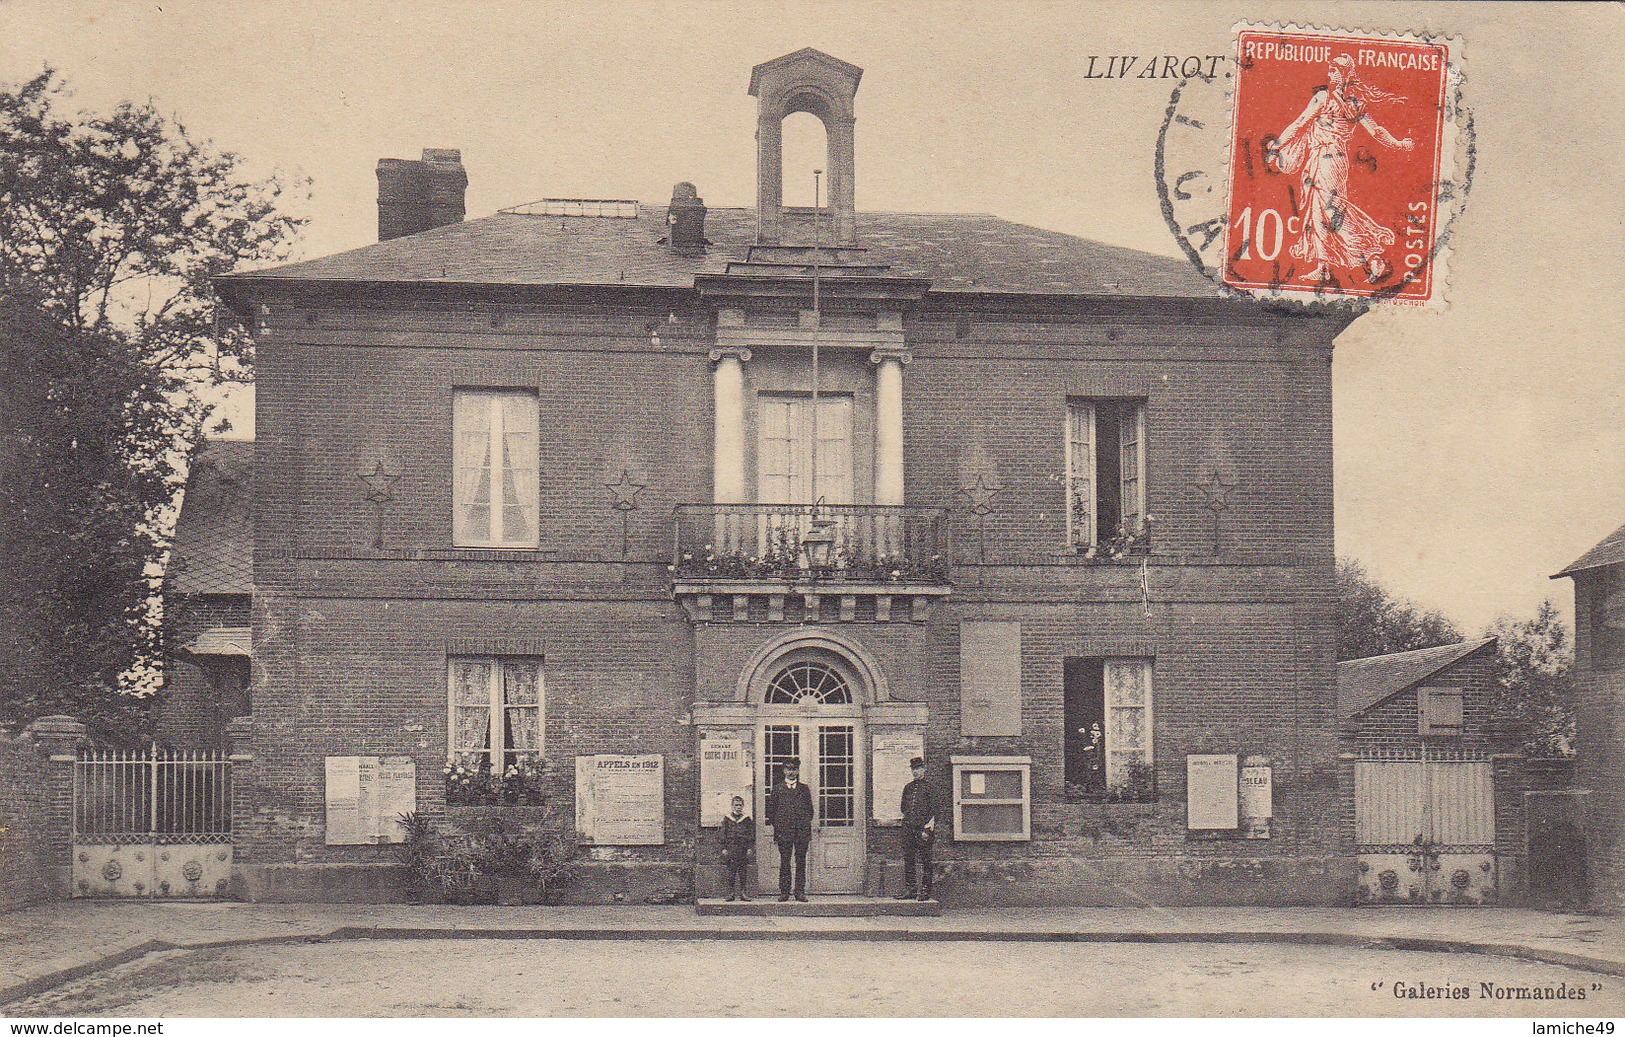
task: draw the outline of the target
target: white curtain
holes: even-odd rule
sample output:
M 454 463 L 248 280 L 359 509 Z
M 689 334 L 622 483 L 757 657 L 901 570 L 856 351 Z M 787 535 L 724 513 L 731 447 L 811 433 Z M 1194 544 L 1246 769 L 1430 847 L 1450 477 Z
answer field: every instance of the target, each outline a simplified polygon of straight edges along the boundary
M 491 515 L 491 394 L 471 392 L 456 392 L 453 401 L 454 451 L 454 499 L 453 504 L 454 544 L 486 544 L 492 540 Z

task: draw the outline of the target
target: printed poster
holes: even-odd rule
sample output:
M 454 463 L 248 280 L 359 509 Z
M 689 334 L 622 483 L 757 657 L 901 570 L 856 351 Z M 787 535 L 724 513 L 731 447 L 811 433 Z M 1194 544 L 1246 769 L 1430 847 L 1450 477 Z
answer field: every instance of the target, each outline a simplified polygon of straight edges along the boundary
M 577 835 L 580 842 L 597 845 L 660 845 L 664 843 L 664 758 L 657 754 L 643 755 L 601 755 L 577 757 L 576 792 Z
M 747 813 L 753 812 L 753 773 L 749 752 L 744 740 L 736 734 L 708 734 L 700 741 L 701 827 L 720 827 L 724 814 L 731 812 L 731 799 L 737 794 L 745 799 Z
M 872 817 L 879 824 L 898 824 L 901 820 L 901 798 L 904 787 L 913 779 L 909 761 L 924 754 L 924 738 L 921 732 L 876 735 L 873 740 L 871 773 L 873 786 Z

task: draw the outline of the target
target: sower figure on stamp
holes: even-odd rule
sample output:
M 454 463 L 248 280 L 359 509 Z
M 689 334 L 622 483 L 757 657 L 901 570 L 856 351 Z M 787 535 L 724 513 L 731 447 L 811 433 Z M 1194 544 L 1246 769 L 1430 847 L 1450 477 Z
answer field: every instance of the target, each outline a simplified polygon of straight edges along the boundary
M 744 813 L 745 802 L 743 796 L 734 796 L 731 803 L 732 811 L 722 819 L 723 862 L 728 874 L 728 900 L 751 900 L 748 890 L 748 866 L 753 855 L 756 836 L 755 820 Z
M 914 757 L 910 763 L 913 779 L 904 787 L 901 804 L 904 847 L 905 888 L 896 899 L 917 899 L 923 901 L 931 899 L 933 884 L 932 850 L 937 818 L 937 799 L 934 789 L 925 779 L 926 770 L 924 758 Z
M 772 829 L 780 857 L 779 884 L 779 901 L 788 901 L 793 891 L 796 901 L 806 902 L 805 868 L 814 812 L 810 788 L 799 780 L 799 759 L 786 759 L 782 765 L 780 782 L 772 789 L 768 802 L 767 823 Z M 792 888 L 792 859 L 794 866 L 794 880 Z

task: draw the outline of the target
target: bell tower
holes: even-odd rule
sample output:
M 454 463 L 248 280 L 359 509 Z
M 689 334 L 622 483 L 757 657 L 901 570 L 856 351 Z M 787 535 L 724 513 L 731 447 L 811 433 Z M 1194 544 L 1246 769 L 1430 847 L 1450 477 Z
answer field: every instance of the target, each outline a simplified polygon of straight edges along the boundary
M 753 67 L 748 94 L 758 99 L 758 217 L 757 240 L 759 244 L 790 244 L 783 197 L 783 156 L 782 123 L 789 115 L 803 111 L 819 119 L 824 126 L 827 143 L 828 202 L 833 232 L 825 243 L 848 247 L 857 245 L 855 221 L 854 97 L 864 70 L 812 48 L 806 48 Z

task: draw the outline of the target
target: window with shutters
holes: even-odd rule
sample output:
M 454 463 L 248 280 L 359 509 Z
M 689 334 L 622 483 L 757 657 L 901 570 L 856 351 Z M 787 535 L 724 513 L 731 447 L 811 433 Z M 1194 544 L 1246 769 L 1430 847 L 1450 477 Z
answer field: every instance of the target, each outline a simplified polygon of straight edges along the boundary
M 1463 689 L 1456 687 L 1422 687 L 1417 690 L 1418 701 L 1419 733 L 1426 737 L 1447 737 L 1458 736 L 1463 733 L 1464 721 Z
M 449 760 L 452 765 L 500 775 L 521 762 L 538 760 L 543 748 L 544 720 L 544 696 L 542 660 L 532 657 L 454 657 L 448 660 L 449 692 Z
M 1152 660 L 1127 658 L 1066 658 L 1063 663 L 1065 733 L 1063 747 L 1066 787 L 1069 798 L 1147 801 L 1156 798 L 1152 730 Z
M 1068 546 L 1080 551 L 1115 538 L 1135 537 L 1145 531 L 1146 506 L 1145 409 L 1143 401 L 1117 398 L 1070 400 L 1067 405 L 1065 475 Z
M 456 546 L 533 548 L 539 544 L 538 515 L 538 401 L 535 393 L 485 390 L 455 390 L 453 398 L 454 483 L 453 488 L 453 541 Z

